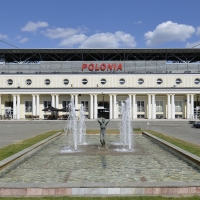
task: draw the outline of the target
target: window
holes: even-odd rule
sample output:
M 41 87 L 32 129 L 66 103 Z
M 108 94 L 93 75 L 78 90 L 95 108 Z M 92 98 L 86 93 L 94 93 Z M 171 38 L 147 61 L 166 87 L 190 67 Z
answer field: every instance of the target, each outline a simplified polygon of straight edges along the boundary
M 64 79 L 63 82 L 64 85 L 68 85 L 69 84 L 69 80 L 68 79 Z
M 88 112 L 88 101 L 81 101 L 81 104 L 83 104 L 84 110 L 86 112 Z
M 125 80 L 123 78 L 119 80 L 119 83 L 123 85 L 125 82 Z
M 86 85 L 88 82 L 88 80 L 86 79 L 82 79 L 82 84 Z
M 50 81 L 51 82 L 49 79 L 45 79 L 44 83 L 46 84 L 44 85 L 50 85 Z
M 163 112 L 163 101 L 156 101 L 156 112 Z
M 101 84 L 105 85 L 104 84 L 106 83 L 106 79 L 101 79 Z
M 182 82 L 183 81 L 179 78 L 176 79 L 176 84 L 181 84 Z
M 139 80 L 138 78 L 138 84 L 140 84 L 140 85 L 144 83 L 144 81 L 141 77 Z
M 159 85 L 163 83 L 163 80 L 159 78 L 158 80 L 157 78 L 157 84 L 159 84 Z
M 8 85 L 12 85 L 13 84 L 13 80 L 12 79 L 8 79 L 7 82 Z
M 51 106 L 51 101 L 45 101 L 43 102 L 44 108 L 50 107 L 48 106 Z
M 62 106 L 63 108 L 68 107 L 71 102 L 72 101 L 62 101 Z
M 32 112 L 32 101 L 25 101 L 25 112 Z
M 200 79 L 198 78 L 197 77 L 194 81 L 195 84 L 199 84 L 200 83 Z
M 145 111 L 144 106 L 144 101 L 137 101 L 137 112 L 144 112 Z
M 31 85 L 32 84 L 32 80 L 31 79 L 27 79 L 25 83 L 27 84 L 25 85 Z
M 182 112 L 182 101 L 175 101 L 175 112 Z

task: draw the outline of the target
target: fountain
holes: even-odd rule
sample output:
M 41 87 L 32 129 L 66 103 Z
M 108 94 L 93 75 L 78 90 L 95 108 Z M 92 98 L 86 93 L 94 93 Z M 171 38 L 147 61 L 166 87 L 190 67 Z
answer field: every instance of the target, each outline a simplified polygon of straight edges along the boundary
M 65 133 L 65 140 L 68 145 L 63 148 L 62 147 L 61 153 L 66 153 L 74 151 L 77 151 L 78 145 L 79 144 L 86 144 L 85 140 L 86 134 L 86 126 L 85 122 L 84 109 L 83 105 L 81 105 L 80 112 L 80 118 L 81 119 L 77 120 L 76 115 L 76 111 L 73 98 L 71 98 L 71 102 L 69 105 L 69 116 L 66 125 L 64 129 Z M 120 151 L 131 151 L 132 149 L 132 136 L 131 115 L 131 109 L 130 100 L 128 97 L 127 100 L 123 103 L 122 104 L 122 108 L 121 110 L 122 114 L 122 118 L 119 124 L 120 135 L 120 144 L 121 148 L 115 150 Z M 109 121 L 109 120 L 101 119 L 96 120 L 100 123 L 101 130 L 100 135 L 100 139 L 102 146 L 105 146 L 105 130 L 106 126 Z M 103 130 L 101 126 L 104 120 L 105 122 L 105 126 Z M 116 143 L 116 145 L 119 145 L 119 143 Z
M 77 151 L 78 146 L 78 142 L 80 144 L 86 144 L 85 139 L 86 132 L 86 128 L 84 112 L 84 108 L 82 104 L 81 105 L 80 112 L 80 116 L 79 120 L 77 120 L 76 113 L 77 109 L 75 107 L 74 100 L 72 96 L 71 101 L 71 102 L 69 105 L 69 117 L 68 117 L 66 125 L 64 129 L 65 133 L 65 136 L 66 140 L 63 141 L 65 141 L 67 140 L 68 146 L 64 146 L 66 147 L 62 148 L 61 153 L 66 153 L 74 151 Z
M 120 136 L 120 143 L 122 147 L 122 151 L 127 150 L 131 151 L 132 149 L 132 133 L 131 116 L 131 107 L 130 100 L 128 97 L 124 104 L 123 102 L 122 105 L 121 111 L 122 115 L 121 120 L 119 124 Z
M 66 147 L 62 148 L 61 153 L 64 153 L 74 151 L 72 150 L 77 151 L 78 135 L 77 120 L 76 115 L 76 111 L 74 103 L 74 99 L 72 96 L 71 101 L 71 103 L 69 105 L 69 117 L 68 117 L 66 125 L 64 129 L 65 133 L 64 132 L 66 139 L 67 137 L 68 145 L 69 146 L 64 146 Z M 73 144 L 73 148 L 71 147 Z
M 86 127 L 87 129 L 85 122 L 85 117 L 84 113 L 85 111 L 83 105 L 84 104 L 81 104 L 80 113 L 80 117 L 78 125 L 79 133 L 79 144 L 86 144 L 85 138 L 86 134 Z

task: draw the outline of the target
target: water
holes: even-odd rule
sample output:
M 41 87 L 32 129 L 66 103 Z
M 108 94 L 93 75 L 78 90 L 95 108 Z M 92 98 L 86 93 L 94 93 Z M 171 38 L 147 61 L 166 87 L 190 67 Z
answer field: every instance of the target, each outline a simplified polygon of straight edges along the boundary
M 132 146 L 133 140 L 131 120 L 131 105 L 130 100 L 128 97 L 127 99 L 124 104 L 123 102 L 121 110 L 122 116 L 121 120 L 119 124 L 120 136 L 120 142 L 122 147 L 121 150 L 124 151 L 128 150 L 131 151 L 133 147 Z M 120 151 L 119 148 L 118 151 Z
M 71 103 L 69 105 L 69 117 L 68 117 L 66 125 L 64 129 L 65 133 L 65 135 L 66 139 L 63 141 L 67 141 L 68 146 L 63 147 L 61 151 L 63 153 L 64 153 L 66 149 L 68 153 L 68 150 L 73 150 L 77 151 L 78 145 L 78 124 L 76 116 L 76 110 L 74 102 L 74 98 L 72 96 L 71 101 Z
M 65 133 L 64 136 L 65 134 L 64 144 L 65 146 L 61 149 L 61 153 L 67 153 L 75 151 L 79 150 L 78 149 L 78 144 L 86 144 L 85 138 L 86 132 L 86 127 L 87 129 L 85 122 L 84 108 L 82 104 L 81 105 L 80 112 L 80 116 L 78 121 L 76 116 L 77 108 L 75 108 L 74 100 L 72 96 L 71 101 L 71 102 L 69 105 L 69 117 L 68 117 L 66 125 L 64 129 Z M 67 147 L 66 145 L 67 144 Z
M 85 116 L 84 113 L 85 113 L 84 109 L 83 104 L 81 104 L 80 113 L 80 117 L 78 126 L 79 134 L 79 144 L 86 144 L 85 138 L 87 126 L 86 128 L 85 120 Z

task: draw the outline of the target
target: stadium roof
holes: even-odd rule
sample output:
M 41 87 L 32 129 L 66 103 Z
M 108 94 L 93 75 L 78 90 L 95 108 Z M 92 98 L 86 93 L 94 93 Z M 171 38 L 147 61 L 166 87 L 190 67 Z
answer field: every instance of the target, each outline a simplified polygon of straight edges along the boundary
M 200 61 L 200 48 L 159 48 L 153 49 L 155 48 L 151 48 L 136 49 L 138 48 L 130 49 L 72 49 L 35 49 L 29 48 L 31 49 L 0 49 L 0 60 L 5 59 L 5 62 L 13 62 L 36 61 L 99 61 L 126 60 L 170 60 L 176 62 L 193 62 Z

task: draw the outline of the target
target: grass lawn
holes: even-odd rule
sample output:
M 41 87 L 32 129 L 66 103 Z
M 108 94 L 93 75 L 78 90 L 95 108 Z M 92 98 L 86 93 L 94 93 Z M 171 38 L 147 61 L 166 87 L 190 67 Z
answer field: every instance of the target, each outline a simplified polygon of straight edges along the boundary
M 200 145 L 198 145 L 188 142 L 184 140 L 178 139 L 174 137 L 170 136 L 157 132 L 156 132 L 152 130 L 146 130 L 146 132 L 147 132 L 166 141 L 189 152 L 196 155 L 200 157 Z
M 154 196 L 156 197 L 150 196 L 124 196 L 122 197 L 33 197 L 21 198 L 14 197 L 16 198 L 8 197 L 0 197 L 0 200 L 35 200 L 199 200 L 200 198 L 200 196 L 182 197 L 184 196 L 176 197 L 170 197 Z
M 21 141 L 17 143 L 12 144 L 4 147 L 0 148 L 0 161 L 16 153 L 17 153 L 22 150 L 31 146 L 57 133 L 61 131 L 55 130 L 53 131 L 47 132 L 36 136 L 32 138 L 30 138 L 26 140 Z

